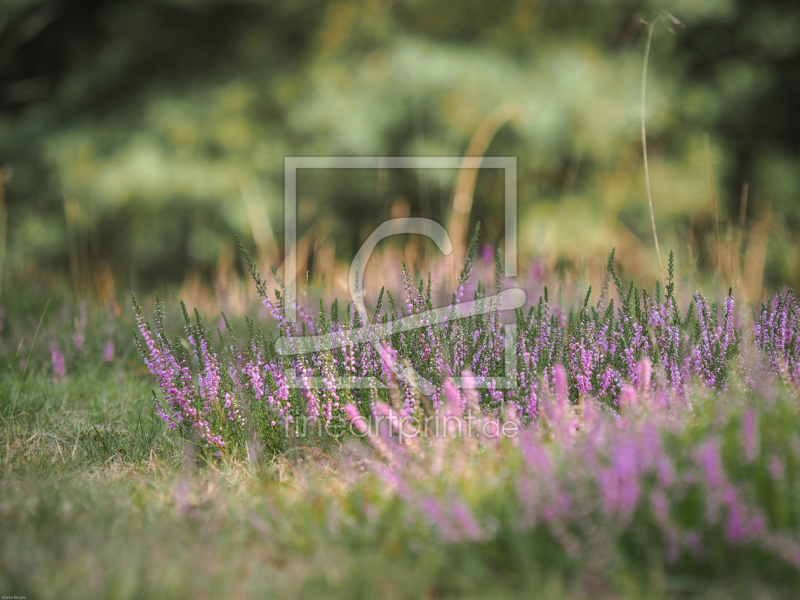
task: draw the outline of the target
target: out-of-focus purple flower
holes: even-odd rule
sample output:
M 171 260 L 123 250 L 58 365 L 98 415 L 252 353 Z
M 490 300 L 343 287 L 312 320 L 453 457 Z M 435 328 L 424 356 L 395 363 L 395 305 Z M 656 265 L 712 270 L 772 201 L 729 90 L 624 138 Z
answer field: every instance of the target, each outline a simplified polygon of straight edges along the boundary
M 368 430 L 368 426 L 364 418 L 353 404 L 347 403 L 345 406 L 345 412 L 349 420 L 358 430 L 361 434 L 365 434 Z
M 777 455 L 773 455 L 770 459 L 768 467 L 771 476 L 773 480 L 779 480 L 783 478 L 785 470 L 785 464 Z
M 57 379 L 65 378 L 65 360 L 63 354 L 58 348 L 54 339 L 52 339 L 49 345 L 54 372 Z
M 707 482 L 712 489 L 715 488 L 721 489 L 725 480 L 719 449 L 719 444 L 716 439 L 712 439 L 703 443 L 698 449 L 696 455 L 696 459 L 703 471 Z
M 461 396 L 450 379 L 447 379 L 444 384 L 444 393 L 447 400 L 447 411 L 451 414 L 460 414 L 464 411 L 465 405 L 465 401 Z
M 639 446 L 631 436 L 623 435 L 616 441 L 611 449 L 611 465 L 607 468 L 597 468 L 596 477 L 601 493 L 605 510 L 607 513 L 617 512 L 624 518 L 629 518 L 639 499 L 640 488 L 639 481 L 640 457 Z
M 451 514 L 466 538 L 474 541 L 480 539 L 483 535 L 480 527 L 468 507 L 462 502 L 457 500 L 451 503 L 449 509 Z
M 563 364 L 556 364 L 553 371 L 556 402 L 559 407 L 564 407 L 569 403 L 567 385 L 567 374 Z
M 115 348 L 114 343 L 109 341 L 104 347 L 103 356 L 103 362 L 110 362 L 114 359 Z
M 624 411 L 630 409 L 636 406 L 638 400 L 636 390 L 630 385 L 627 384 L 623 386 L 618 402 L 620 411 Z
M 759 451 L 758 418 L 756 414 L 753 410 L 748 410 L 744 416 L 742 424 L 742 437 L 744 458 L 746 462 L 751 463 L 758 457 Z
M 73 344 L 76 350 L 81 350 L 84 344 L 85 338 L 83 331 L 78 331 L 73 334 Z

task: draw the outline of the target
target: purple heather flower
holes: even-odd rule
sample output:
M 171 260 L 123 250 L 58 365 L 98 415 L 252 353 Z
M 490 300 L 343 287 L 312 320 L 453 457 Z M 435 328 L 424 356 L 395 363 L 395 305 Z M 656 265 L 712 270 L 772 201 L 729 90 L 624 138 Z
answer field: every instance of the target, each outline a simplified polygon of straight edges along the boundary
M 638 500 L 640 491 L 639 484 L 639 447 L 635 440 L 627 436 L 623 436 L 615 442 L 611 450 L 611 466 L 607 468 L 598 468 L 596 475 L 606 512 L 617 512 L 625 518 L 629 517 Z
M 632 408 L 636 405 L 638 400 L 636 390 L 630 385 L 625 384 L 623 387 L 619 397 L 618 404 L 621 411 Z
M 473 541 L 481 539 L 483 534 L 480 527 L 471 512 L 463 502 L 456 501 L 450 504 L 449 510 L 451 514 L 466 538 Z
M 714 438 L 702 444 L 698 450 L 696 455 L 696 459 L 704 472 L 705 478 L 711 488 L 722 488 L 725 480 L 719 449 L 719 444 Z
M 63 355 L 58 348 L 54 339 L 50 343 L 51 358 L 56 378 L 59 379 L 65 377 L 65 360 Z
M 773 480 L 779 480 L 783 478 L 785 470 L 785 464 L 777 455 L 773 455 L 770 459 L 768 467 L 771 476 Z
M 567 385 L 567 374 L 563 365 L 557 364 L 554 368 L 553 372 L 554 384 L 556 401 L 559 407 L 564 407 L 569 403 Z
M 85 338 L 83 331 L 76 331 L 73 335 L 73 344 L 76 350 L 81 350 L 84 344 Z
M 113 342 L 109 342 L 104 346 L 103 357 L 103 362 L 111 362 L 114 357 L 115 348 Z
M 752 410 L 748 410 L 744 416 L 742 426 L 742 438 L 745 461 L 749 463 L 753 462 L 758 457 L 759 449 L 758 420 L 756 413 Z

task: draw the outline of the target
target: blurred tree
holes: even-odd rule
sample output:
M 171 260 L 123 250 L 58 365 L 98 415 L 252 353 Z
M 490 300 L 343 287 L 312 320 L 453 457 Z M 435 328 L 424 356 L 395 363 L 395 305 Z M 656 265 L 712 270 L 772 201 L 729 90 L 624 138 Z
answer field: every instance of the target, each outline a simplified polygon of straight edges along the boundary
M 701 269 L 716 262 L 701 240 L 714 237 L 709 180 L 721 199 L 723 237 L 740 221 L 742 183 L 749 182 L 748 220 L 755 223 L 771 209 L 785 227 L 768 258 L 770 282 L 798 281 L 797 261 L 779 257 L 798 252 L 792 231 L 800 222 L 800 116 L 800 5 L 786 1 L 542 1 L 346 0 L 315 2 L 308 0 L 6 0 L 0 8 L 0 164 L 11 163 L 15 173 L 7 189 L 9 233 L 6 272 L 35 268 L 69 272 L 77 285 L 101 268 L 150 284 L 182 278 L 189 269 L 209 273 L 236 231 L 253 236 L 267 248 L 281 248 L 283 158 L 288 155 L 462 155 L 486 116 L 503 104 L 516 106 L 513 117 L 491 138 L 487 154 L 519 156 L 521 251 L 577 255 L 608 249 L 613 230 L 633 247 L 652 247 L 641 168 L 638 113 L 645 21 L 667 8 L 686 25 L 672 35 L 659 27 L 654 34 L 648 83 L 647 122 L 654 201 L 660 232 L 673 247 L 687 244 Z M 331 238 L 342 255 L 351 255 L 372 228 L 405 201 L 411 213 L 447 220 L 456 173 L 313 173 L 301 178 L 299 199 L 300 231 Z M 502 190 L 496 177 L 480 175 L 470 220 L 482 219 L 491 238 L 502 236 Z M 709 153 L 702 138 L 709 132 Z

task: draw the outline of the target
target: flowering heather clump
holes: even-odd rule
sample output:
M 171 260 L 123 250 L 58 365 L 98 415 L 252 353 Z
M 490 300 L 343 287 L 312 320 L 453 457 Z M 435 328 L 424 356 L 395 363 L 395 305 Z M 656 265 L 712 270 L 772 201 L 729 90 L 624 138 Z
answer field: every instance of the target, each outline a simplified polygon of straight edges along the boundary
M 164 406 L 154 399 L 158 413 L 172 429 L 188 433 L 195 430 L 207 448 L 222 449 L 229 443 L 242 440 L 244 421 L 235 389 L 237 385 L 232 373 L 225 369 L 214 352 L 210 337 L 198 314 L 196 325 L 192 326 L 184 309 L 187 336 L 198 364 L 199 375 L 195 383 L 188 363 L 189 359 L 178 338 L 170 342 L 164 331 L 163 322 L 163 307 L 157 299 L 153 331 L 144 320 L 139 307 L 134 298 L 138 328 L 144 343 L 136 336 L 135 340 L 149 370 L 156 377 L 167 402 Z
M 267 336 L 248 318 L 248 339 L 240 351 L 225 315 L 217 332 L 218 352 L 213 349 L 212 336 L 196 312 L 196 325 L 191 324 L 184 308 L 190 359 L 179 340 L 170 341 L 163 328 L 163 307 L 157 302 L 154 328 L 152 332 L 137 308 L 142 353 L 163 394 L 163 403 L 156 402 L 160 415 L 173 429 L 196 430 L 208 445 L 218 449 L 235 445 L 256 432 L 278 451 L 287 432 L 301 424 L 322 425 L 336 435 L 344 428 L 346 404 L 351 403 L 363 416 L 374 416 L 377 402 L 389 403 L 406 415 L 432 414 L 442 410 L 447 382 L 469 371 L 475 378 L 474 400 L 486 414 L 501 416 L 511 407 L 524 424 L 542 417 L 541 399 L 557 386 L 555 365 L 564 365 L 564 399 L 573 406 L 591 397 L 615 410 L 635 398 L 626 388 L 653 395 L 662 405 L 678 409 L 684 402 L 690 385 L 718 393 L 727 389 L 732 359 L 738 355 L 742 335 L 736 320 L 734 296 L 730 291 L 720 309 L 698 292 L 683 316 L 679 313 L 675 291 L 673 262 L 670 256 L 668 285 L 652 294 L 632 283 L 624 287 L 614 270 L 613 253 L 608 261 L 608 281 L 595 305 L 589 303 L 591 289 L 581 304 L 566 311 L 551 304 L 547 289 L 527 311 L 516 309 L 514 327 L 504 326 L 498 307 L 480 281 L 471 285 L 477 236 L 469 251 L 447 318 L 440 322 L 433 319 L 433 283 L 430 276 L 416 286 L 404 264 L 401 304 L 388 291 L 382 290 L 370 325 L 373 344 L 365 337 L 361 314 L 353 304 L 321 303 L 315 318 L 307 305 L 290 298 L 276 274 L 279 287 L 271 294 L 244 250 L 251 276 L 282 337 L 298 351 L 278 354 L 273 336 Z M 770 364 L 775 372 L 797 377 L 796 339 L 774 339 L 776 327 L 769 325 L 758 343 L 770 353 Z M 761 319 L 796 320 L 793 299 L 778 301 Z M 298 336 L 325 336 L 331 342 L 314 350 L 298 346 Z M 459 314 L 455 303 L 469 290 L 474 300 L 470 314 Z M 502 293 L 502 258 L 496 253 L 494 291 Z M 285 315 L 288 302 L 297 310 L 298 322 L 290 322 Z M 489 312 L 479 311 L 483 299 L 488 299 Z
M 478 416 L 466 429 L 440 428 L 437 435 L 424 435 L 409 421 L 396 418 L 366 421 L 352 404 L 345 408 L 356 432 L 370 443 L 371 455 L 356 446 L 350 449 L 355 476 L 364 466 L 425 525 L 433 527 L 443 539 L 452 542 L 480 541 L 495 544 L 489 553 L 496 559 L 527 544 L 549 550 L 549 561 L 579 564 L 581 569 L 603 572 L 622 554 L 659 553 L 670 570 L 699 569 L 721 557 L 748 556 L 790 569 L 800 569 L 799 505 L 795 481 L 786 478 L 787 466 L 800 467 L 798 448 L 761 438 L 759 431 L 774 430 L 781 414 L 770 414 L 759 421 L 733 397 L 715 399 L 716 414 L 705 422 L 687 408 L 671 410 L 643 386 L 626 389 L 633 397 L 621 415 L 593 397 L 586 397 L 578 410 L 562 411 L 558 392 L 542 395 L 544 417 L 526 427 L 513 427 L 514 435 L 497 436 L 493 416 Z M 377 414 L 398 416 L 389 406 L 380 404 Z M 462 414 L 457 402 L 449 404 L 444 412 Z M 505 423 L 518 423 L 512 408 L 505 416 Z M 793 402 L 780 410 L 797 411 Z
M 81 306 L 80 311 L 80 315 L 75 322 L 75 331 L 73 335 L 73 343 L 75 350 L 82 351 L 85 340 L 85 330 L 87 323 L 87 311 L 86 306 Z
M 66 376 L 65 359 L 63 354 L 59 349 L 55 340 L 56 339 L 51 339 L 49 346 L 54 372 L 56 379 L 62 379 Z
M 216 455 L 246 451 L 252 461 L 260 441 L 272 453 L 294 444 L 303 449 L 329 438 L 351 442 L 340 445 L 342 488 L 358 500 L 347 510 L 371 520 L 379 509 L 363 502 L 375 488 L 411 535 L 434 540 L 456 553 L 467 547 L 495 564 L 517 565 L 526 554 L 571 576 L 611 573 L 654 560 L 665 572 L 694 575 L 735 564 L 751 564 L 792 581 L 800 577 L 800 429 L 796 418 L 800 360 L 797 307 L 793 294 L 780 295 L 764 306 L 753 335 L 739 325 L 732 289 L 718 305 L 697 292 L 680 312 L 670 256 L 668 284 L 650 293 L 631 283 L 624 287 L 609 258 L 607 282 L 593 305 L 590 292 L 576 307 L 552 305 L 547 287 L 532 306 L 504 315 L 480 281 L 473 282 L 474 243 L 449 306 L 435 315 L 433 278 L 416 282 L 404 264 L 399 296 L 382 289 L 366 337 L 362 314 L 354 305 L 321 302 L 315 317 L 306 304 L 292 300 L 276 273 L 277 289 L 270 292 L 245 252 L 251 276 L 283 339 L 280 344 L 248 318 L 246 342 L 239 344 L 224 314 L 213 338 L 196 311 L 192 322 L 184 306 L 186 342 L 165 335 L 163 306 L 157 299 L 152 329 L 136 305 L 140 349 L 163 394 L 155 403 L 162 420 Z M 494 292 L 502 294 L 502 258 L 496 253 Z M 769 403 L 754 402 L 755 380 L 772 395 Z M 742 359 L 762 351 L 766 357 L 763 370 Z M 463 314 L 454 305 L 470 296 L 475 303 Z M 329 513 L 331 530 L 350 525 Z M 296 440 L 316 427 L 321 439 Z M 297 310 L 297 323 L 286 318 L 289 302 Z M 318 336 L 314 348 L 296 338 Z M 783 379 L 795 397 L 781 393 Z
M 784 295 L 777 295 L 763 305 L 755 329 L 755 338 L 757 346 L 766 356 L 770 367 L 776 373 L 796 392 L 800 389 L 800 339 L 799 332 L 800 320 L 797 299 L 793 292 L 789 290 Z

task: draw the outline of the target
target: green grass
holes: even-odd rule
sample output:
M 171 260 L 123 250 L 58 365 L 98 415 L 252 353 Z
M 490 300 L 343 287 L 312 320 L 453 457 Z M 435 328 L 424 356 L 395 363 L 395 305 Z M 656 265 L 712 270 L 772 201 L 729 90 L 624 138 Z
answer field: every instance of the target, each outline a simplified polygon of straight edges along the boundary
M 657 551 L 630 538 L 634 551 L 600 547 L 592 565 L 567 556 L 545 535 L 515 531 L 509 511 L 517 496 L 509 473 L 518 467 L 511 452 L 505 465 L 490 454 L 467 455 L 465 470 L 482 476 L 431 483 L 444 489 L 452 482 L 479 514 L 499 519 L 496 536 L 486 541 L 445 543 L 424 520 L 373 476 L 354 478 L 339 448 L 296 448 L 282 456 L 203 458 L 158 418 L 150 401 L 153 384 L 129 342 L 129 317 L 102 320 L 89 326 L 117 341 L 118 355 L 113 363 L 101 362 L 102 338 L 95 342 L 87 333 L 87 352 L 67 355 L 67 378 L 55 380 L 45 347 L 50 335 L 68 340 L 70 320 L 47 317 L 23 381 L 17 343 L 8 336 L 0 383 L 0 593 L 34 598 L 516 598 L 793 598 L 800 578 L 783 568 L 748 560 L 748 553 L 728 564 L 729 554 L 701 570 L 667 568 Z M 784 445 L 800 428 L 795 402 L 766 401 L 764 426 Z M 734 421 L 719 423 L 711 404 L 698 404 L 695 428 L 682 432 L 687 444 L 713 427 L 724 433 L 735 428 Z M 764 501 L 781 503 L 781 495 Z

